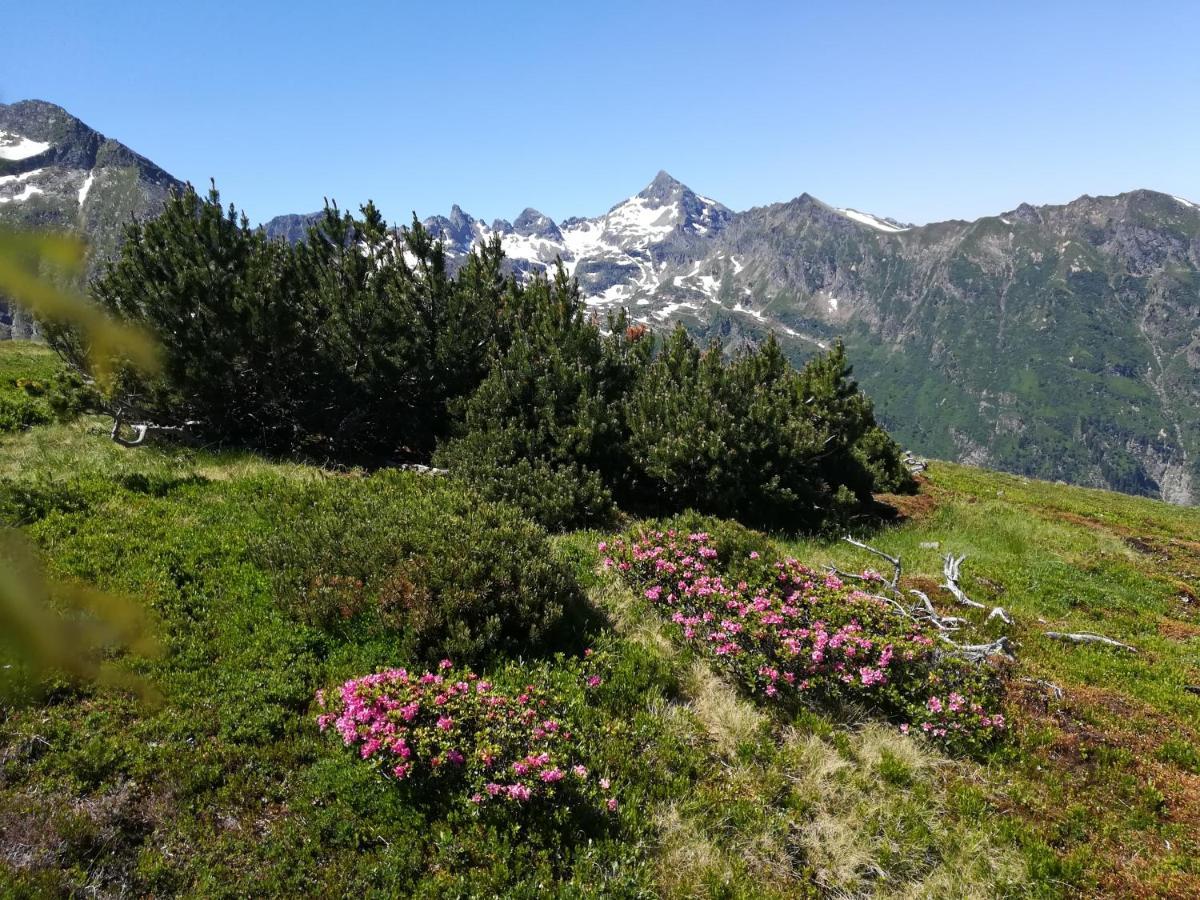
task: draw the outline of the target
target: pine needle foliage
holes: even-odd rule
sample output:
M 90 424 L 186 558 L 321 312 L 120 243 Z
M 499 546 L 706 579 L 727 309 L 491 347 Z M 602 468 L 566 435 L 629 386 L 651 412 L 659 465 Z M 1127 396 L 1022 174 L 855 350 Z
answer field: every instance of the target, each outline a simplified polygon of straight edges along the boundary
M 521 281 L 505 271 L 499 238 L 475 250 L 452 274 L 441 242 L 415 219 L 409 228 L 393 229 L 370 202 L 356 216 L 329 205 L 297 245 L 269 239 L 211 190 L 204 198 L 191 187 L 171 199 L 159 219 L 131 225 L 121 254 L 94 284 L 94 293 L 106 309 L 151 333 L 162 347 L 163 369 L 152 375 L 125 369 L 110 392 L 112 405 L 154 422 L 183 422 L 208 442 L 351 465 L 435 461 L 494 499 L 512 502 L 552 529 L 612 520 L 619 509 L 659 515 L 690 509 L 804 531 L 841 519 L 879 490 L 901 490 L 910 483 L 897 447 L 874 422 L 871 402 L 858 388 L 840 344 L 798 372 L 788 363 L 774 338 L 727 358 L 715 347 L 702 348 L 680 327 L 661 339 L 620 312 L 602 321 L 588 313 L 577 284 L 560 264 L 552 276 Z

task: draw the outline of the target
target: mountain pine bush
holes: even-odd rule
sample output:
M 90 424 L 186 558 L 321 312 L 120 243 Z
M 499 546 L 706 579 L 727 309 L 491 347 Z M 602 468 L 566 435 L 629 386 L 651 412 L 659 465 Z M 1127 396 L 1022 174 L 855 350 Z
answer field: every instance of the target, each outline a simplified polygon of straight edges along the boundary
M 109 310 L 151 332 L 161 347 L 162 374 L 150 379 L 127 372 L 113 391 L 111 404 L 160 423 L 194 420 L 196 433 L 210 441 L 319 458 L 362 461 L 426 458 L 448 425 L 447 402 L 474 389 L 485 373 L 505 290 L 498 244 L 479 250 L 456 280 L 448 276 L 441 247 L 417 221 L 398 238 L 371 203 L 356 217 L 330 206 L 297 246 L 271 240 L 222 203 L 215 188 L 204 198 L 190 188 L 171 199 L 158 219 L 130 225 L 120 255 L 93 284 L 94 295 Z M 56 347 L 81 367 L 86 365 L 77 336 L 60 330 L 49 335 Z
M 869 500 L 873 491 L 906 489 L 912 485 L 898 448 L 875 423 L 870 402 L 857 388 L 840 345 L 798 372 L 785 360 L 774 338 L 727 361 L 715 347 L 703 351 L 680 326 L 657 348 L 651 335 L 630 327 L 623 317 L 610 321 L 607 335 L 584 318 L 575 288 L 561 274 L 555 286 L 539 281 L 528 292 L 548 292 L 558 316 L 544 316 L 515 333 L 509 352 L 500 357 L 478 391 L 466 403 L 461 432 L 439 451 L 438 460 L 494 498 L 516 503 L 553 529 L 609 519 L 615 506 L 640 513 L 663 514 L 692 509 L 763 525 L 812 529 Z
M 204 440 L 348 464 L 436 460 L 491 499 L 515 503 L 550 529 L 611 520 L 618 509 L 659 515 L 690 509 L 775 527 L 810 530 L 840 519 L 881 490 L 903 490 L 911 483 L 896 445 L 875 423 L 870 400 L 857 388 L 841 344 L 798 371 L 789 364 L 774 339 L 726 358 L 716 347 L 700 348 L 681 326 L 661 340 L 621 313 L 601 323 L 588 315 L 577 285 L 560 265 L 554 277 L 521 282 L 503 272 L 499 238 L 479 249 L 451 276 L 440 242 L 417 222 L 396 233 L 369 202 L 356 217 L 330 206 L 296 246 L 269 240 L 211 192 L 203 199 L 191 187 L 171 199 L 159 219 L 131 225 L 121 254 L 96 282 L 94 292 L 105 307 L 154 334 L 162 348 L 162 373 L 149 378 L 125 370 L 112 390 L 111 405 L 159 423 L 190 421 Z M 58 349 L 84 366 L 88 355 L 70 332 L 51 333 Z
M 577 286 L 560 268 L 553 282 L 538 278 L 516 296 L 520 303 L 512 311 L 513 332 L 510 346 L 497 359 L 486 379 L 462 406 L 462 424 L 455 437 L 440 449 L 435 460 L 459 474 L 489 496 L 517 503 L 548 527 L 559 528 L 612 517 L 615 501 L 632 495 L 634 467 L 621 400 L 636 384 L 653 348 L 651 338 L 629 328 L 624 313 L 610 320 L 608 335 L 602 334 L 598 324 L 585 318 Z

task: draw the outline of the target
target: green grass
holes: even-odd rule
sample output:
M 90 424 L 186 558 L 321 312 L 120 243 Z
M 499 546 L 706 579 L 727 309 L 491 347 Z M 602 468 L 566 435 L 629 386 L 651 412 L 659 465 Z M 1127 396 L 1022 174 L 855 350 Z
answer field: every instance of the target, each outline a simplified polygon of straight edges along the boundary
M 0 709 L 0 895 L 37 896 L 90 892 L 143 895 L 554 895 L 774 897 L 837 896 L 1189 896 L 1200 892 L 1200 698 L 1183 688 L 1200 682 L 1198 511 L 938 463 L 916 498 L 888 498 L 906 515 L 867 540 L 903 558 L 906 587 L 924 588 L 944 610 L 953 602 L 938 586 L 942 552 L 966 553 L 962 583 L 972 597 L 1010 610 L 1016 654 L 1006 712 L 1014 726 L 1010 739 L 984 759 L 952 760 L 878 722 L 837 720 L 808 711 L 791 718 L 760 706 L 670 637 L 656 613 L 621 584 L 597 571 L 599 532 L 577 532 L 552 539 L 546 551 L 570 568 L 598 615 L 585 637 L 607 659 L 604 685 L 590 693 L 545 654 L 517 654 L 484 665 L 499 678 L 547 671 L 580 719 L 589 768 L 612 772 L 622 807 L 612 824 L 584 834 L 517 817 L 499 823 L 413 802 L 313 726 L 315 690 L 379 665 L 409 665 L 402 642 L 358 637 L 299 618 L 277 594 L 277 578 L 259 549 L 297 485 L 333 496 L 344 476 L 301 465 L 161 445 L 127 450 L 107 441 L 102 419 L 86 419 L 0 434 L 0 521 L 20 526 L 40 549 L 50 573 L 125 593 L 149 608 L 166 652 L 157 660 L 124 660 L 161 691 L 161 705 L 145 706 L 119 692 L 53 681 L 37 699 Z M 879 562 L 842 542 L 775 538 L 808 563 L 862 568 Z M 0 348 L 0 376 L 13 379 L 53 375 L 53 359 L 37 347 Z M 1134 644 L 1137 654 L 1052 642 L 1045 630 L 1092 630 Z M 1065 692 L 1061 703 L 1024 678 L 1056 682 Z
M 42 345 L 23 341 L 4 342 L 4 348 L 0 355 L 0 434 L 22 430 L 51 421 L 51 410 L 46 396 L 56 373 L 60 370 L 61 364 L 52 351 Z
M 954 606 L 948 594 L 935 588 L 942 580 L 942 553 L 967 554 L 962 581 L 972 599 L 1003 606 L 1015 617 L 1010 632 L 1018 652 L 1009 702 L 1014 738 L 988 762 L 989 798 L 999 808 L 1012 810 L 1023 841 L 1046 856 L 1047 872 L 1058 871 L 1082 890 L 1124 895 L 1141 891 L 1189 896 L 1199 889 L 1200 784 L 1195 767 L 1200 726 L 1200 698 L 1184 687 L 1200 684 L 1200 606 L 1194 592 L 1200 577 L 1199 511 L 1101 491 L 1062 486 L 937 462 L 917 499 L 894 498 L 911 513 L 903 525 L 871 537 L 874 545 L 903 559 L 906 585 L 928 590 L 945 610 Z M 847 568 L 879 565 L 869 555 L 843 544 L 805 540 L 789 544 L 798 556 Z M 1046 631 L 1099 633 L 1135 646 L 1137 653 L 1061 643 L 1043 636 Z M 1065 690 L 1059 703 L 1026 678 L 1051 682 Z

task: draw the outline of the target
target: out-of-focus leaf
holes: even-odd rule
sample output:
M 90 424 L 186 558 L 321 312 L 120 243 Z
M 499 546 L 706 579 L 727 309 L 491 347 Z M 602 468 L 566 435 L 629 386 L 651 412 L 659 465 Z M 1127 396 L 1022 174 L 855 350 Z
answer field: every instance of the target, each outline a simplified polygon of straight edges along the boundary
M 35 233 L 0 226 L 0 294 L 46 321 L 70 326 L 79 332 L 85 344 L 98 378 L 103 381 L 110 377 L 116 364 L 127 362 L 145 371 L 153 371 L 159 364 L 153 340 L 142 331 L 115 321 L 80 293 L 62 285 L 75 283 L 82 270 L 86 249 L 82 241 L 69 235 Z M 45 277 L 46 268 L 57 276 L 52 279 Z
M 15 655 L 14 664 L 27 667 L 36 680 L 54 672 L 78 680 L 131 690 L 148 700 L 156 699 L 156 692 L 141 678 L 112 664 L 112 654 L 124 651 L 145 657 L 156 656 L 162 651 L 142 608 L 131 600 L 81 584 L 47 581 L 31 548 L 15 530 L 3 529 L 0 535 L 0 642 Z M 0 695 L 9 692 L 11 678 L 3 677 L 13 669 L 0 671 Z
M 122 650 L 145 656 L 159 653 L 159 646 L 140 607 L 129 600 L 82 585 L 50 582 L 44 577 L 33 553 L 15 531 L 0 530 L 0 644 L 15 657 L 0 673 L 0 697 L 10 691 L 14 677 L 26 669 L 36 680 L 56 672 L 75 679 L 132 690 L 145 699 L 154 699 L 156 693 L 144 680 L 112 664 L 111 655 Z M 42 319 L 77 331 L 100 381 L 108 380 L 118 365 L 131 364 L 146 371 L 159 365 L 154 343 L 145 333 L 115 321 L 69 285 L 78 283 L 87 248 L 78 238 L 0 227 L 0 294 Z

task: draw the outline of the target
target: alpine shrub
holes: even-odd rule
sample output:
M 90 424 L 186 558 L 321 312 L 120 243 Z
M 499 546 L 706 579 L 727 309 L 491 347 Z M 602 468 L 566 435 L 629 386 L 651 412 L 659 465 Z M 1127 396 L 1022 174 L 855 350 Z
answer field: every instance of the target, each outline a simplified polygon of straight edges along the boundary
M 52 419 L 50 415 L 45 408 L 45 404 L 37 400 L 21 396 L 7 397 L 0 396 L 0 433 L 20 431 L 38 425 L 49 423 Z
M 516 503 L 550 529 L 611 519 L 617 499 L 632 495 L 634 473 L 620 401 L 633 387 L 652 348 L 652 341 L 630 331 L 623 313 L 609 321 L 610 335 L 602 335 L 597 323 L 585 319 L 577 285 L 559 268 L 553 281 L 537 278 L 514 297 L 511 344 L 495 361 L 489 373 L 474 394 L 461 405 L 462 421 L 454 438 L 441 447 L 435 460 L 463 477 L 488 496 Z
M 322 731 L 331 727 L 360 758 L 377 764 L 387 777 L 408 785 L 417 799 L 448 793 L 479 808 L 493 805 L 546 807 L 584 805 L 614 813 L 618 805 L 608 778 L 589 771 L 580 759 L 579 738 L 571 723 L 563 718 L 562 700 L 546 687 L 530 683 L 518 692 L 506 692 L 490 682 L 444 658 L 434 671 L 417 674 L 398 667 L 344 682 L 330 698 L 322 691 L 317 698 L 324 711 L 316 719 Z
M 994 709 L 998 703 L 996 677 L 988 670 L 943 657 L 929 628 L 904 615 L 886 600 L 846 585 L 835 575 L 818 573 L 793 559 L 771 560 L 752 550 L 740 581 L 729 578 L 729 560 L 722 560 L 708 533 L 665 530 L 632 534 L 600 545 L 605 564 L 631 582 L 672 624 L 679 639 L 713 658 L 735 675 L 748 691 L 775 702 L 791 701 L 836 708 L 851 705 L 872 709 L 899 721 L 904 732 L 914 727 L 935 741 L 957 750 L 979 749 L 1004 730 L 1005 717 Z M 879 575 L 867 572 L 863 577 L 879 581 Z
M 277 491 L 269 503 L 271 527 L 261 546 L 281 604 L 301 619 L 357 637 L 388 636 L 406 656 L 433 661 L 448 654 L 467 660 L 525 654 L 570 643 L 577 634 L 584 603 L 579 585 L 567 567 L 555 559 L 543 531 L 511 508 L 489 503 L 445 480 L 411 473 L 385 472 L 368 477 L 342 477 Z
M 447 403 L 473 390 L 485 374 L 493 340 L 501 333 L 506 281 L 501 275 L 498 242 L 474 252 L 456 279 L 449 276 L 441 246 L 418 222 L 397 234 L 369 202 L 357 218 L 330 205 L 295 247 L 269 238 L 222 204 L 215 188 L 204 198 L 190 187 L 170 199 L 158 219 L 129 225 L 120 254 L 93 284 L 94 295 L 106 309 L 152 333 L 161 349 L 162 373 L 152 378 L 124 370 L 109 401 L 158 422 L 192 421 L 191 431 L 212 441 L 302 456 L 373 462 L 427 457 L 448 426 Z M 76 334 L 52 329 L 49 340 L 81 369 L 88 365 Z

